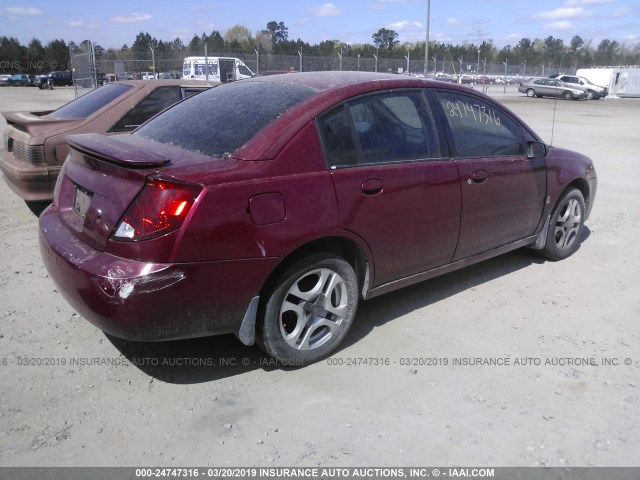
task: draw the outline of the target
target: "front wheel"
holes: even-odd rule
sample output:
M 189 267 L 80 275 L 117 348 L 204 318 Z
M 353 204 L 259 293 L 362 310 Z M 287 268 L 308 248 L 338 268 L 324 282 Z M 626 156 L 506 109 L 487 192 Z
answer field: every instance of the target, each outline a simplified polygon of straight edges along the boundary
M 571 92 L 567 91 L 565 91 L 564 93 L 563 91 L 562 98 L 565 100 L 569 100 L 573 99 L 573 96 Z
M 261 323 L 258 327 L 258 342 L 266 353 L 285 364 L 301 366 L 312 363 L 326 357 L 338 347 L 345 337 L 355 317 L 358 301 L 358 285 L 357 278 L 351 265 L 343 259 L 334 255 L 321 253 L 308 256 L 295 263 L 287 269 L 268 298 Z
M 566 258 L 575 253 L 579 246 L 581 233 L 584 225 L 585 205 L 584 197 L 580 191 L 576 189 L 571 189 L 559 200 L 554 209 L 551 218 L 545 246 L 541 251 L 541 254 L 552 260 L 560 260 Z
M 587 90 L 587 95 L 586 99 L 589 100 L 593 100 L 595 96 L 596 96 L 594 91 L 592 90 Z

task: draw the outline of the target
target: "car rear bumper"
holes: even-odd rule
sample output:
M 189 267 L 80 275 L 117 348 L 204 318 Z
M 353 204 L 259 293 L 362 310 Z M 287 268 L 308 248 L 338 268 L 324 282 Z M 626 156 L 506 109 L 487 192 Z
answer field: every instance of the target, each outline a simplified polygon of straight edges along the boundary
M 266 278 L 279 261 L 272 258 L 174 264 L 149 263 L 125 259 L 95 250 L 75 237 L 61 222 L 56 207 L 52 206 L 41 215 L 39 240 L 42 259 L 58 290 L 74 309 L 95 326 L 112 335 L 130 340 L 145 341 L 169 340 L 227 333 L 237 333 L 253 298 L 257 296 Z
M 26 201 L 42 201 L 51 200 L 53 196 L 53 188 L 61 167 L 59 166 L 35 165 L 17 159 L 9 152 L 4 148 L 0 150 L 0 169 L 2 172 L 6 183 L 15 193 Z

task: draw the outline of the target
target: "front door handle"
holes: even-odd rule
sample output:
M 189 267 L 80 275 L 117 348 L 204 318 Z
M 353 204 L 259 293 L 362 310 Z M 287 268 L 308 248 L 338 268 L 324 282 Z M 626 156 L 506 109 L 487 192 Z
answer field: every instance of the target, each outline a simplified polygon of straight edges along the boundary
M 362 182 L 361 189 L 364 195 L 371 196 L 376 195 L 382 192 L 383 188 L 383 182 L 379 179 L 369 179 Z

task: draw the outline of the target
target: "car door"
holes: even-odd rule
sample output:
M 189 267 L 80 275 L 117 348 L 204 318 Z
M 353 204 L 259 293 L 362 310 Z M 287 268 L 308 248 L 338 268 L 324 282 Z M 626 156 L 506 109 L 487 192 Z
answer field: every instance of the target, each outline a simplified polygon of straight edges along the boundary
M 460 208 L 460 189 L 457 169 L 454 163 L 443 155 L 442 146 L 423 92 L 419 88 L 371 94 L 352 99 L 320 118 L 318 124 L 328 165 L 333 179 L 343 226 L 362 238 L 367 243 L 373 254 L 371 261 L 373 268 L 372 286 L 376 286 L 448 263 L 454 252 L 458 235 Z
M 436 90 L 435 95 L 445 121 L 449 128 L 452 154 L 459 171 L 461 198 L 461 223 L 458 244 L 453 260 L 460 260 L 524 238 L 533 234 L 541 218 L 546 191 L 546 177 L 544 157 L 528 158 L 525 153 L 524 132 L 519 123 L 496 105 L 474 95 L 448 90 Z

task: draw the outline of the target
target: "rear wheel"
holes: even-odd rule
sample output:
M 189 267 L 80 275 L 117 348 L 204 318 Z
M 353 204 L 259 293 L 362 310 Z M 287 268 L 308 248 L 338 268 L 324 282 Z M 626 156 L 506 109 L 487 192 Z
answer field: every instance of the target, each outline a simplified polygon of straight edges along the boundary
M 345 337 L 355 317 L 358 301 L 358 285 L 357 278 L 351 265 L 343 259 L 334 255 L 321 253 L 308 256 L 295 263 L 284 272 L 267 301 L 264 311 L 264 315 L 258 328 L 258 342 L 265 352 L 281 362 L 294 365 L 310 364 L 327 356 L 337 348 Z
M 573 99 L 573 96 L 571 92 L 570 91 L 566 91 L 562 93 L 562 98 L 566 100 L 570 100 Z
M 565 193 L 555 206 L 551 218 L 545 246 L 541 251 L 541 254 L 552 260 L 560 260 L 568 257 L 574 253 L 578 248 L 580 243 L 580 236 L 584 225 L 585 203 L 582 193 L 576 189 L 571 189 Z
M 535 91 L 534 89 L 530 88 L 526 90 L 526 93 L 527 97 L 531 97 L 531 98 L 536 96 Z

